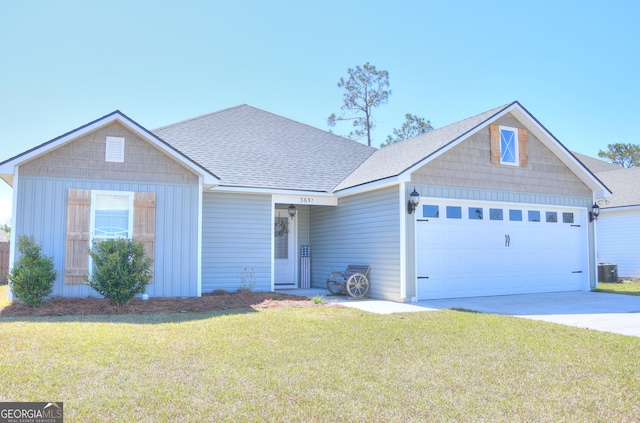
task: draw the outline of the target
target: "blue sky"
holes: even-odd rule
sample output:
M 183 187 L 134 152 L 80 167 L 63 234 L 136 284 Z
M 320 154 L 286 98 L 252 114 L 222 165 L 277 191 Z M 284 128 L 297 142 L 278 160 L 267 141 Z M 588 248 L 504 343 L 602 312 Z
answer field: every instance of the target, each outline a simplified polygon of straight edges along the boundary
M 400 126 L 407 112 L 429 119 L 436 128 L 517 99 L 570 149 L 594 156 L 610 142 L 640 143 L 635 126 L 638 114 L 639 83 L 640 2 L 630 0 L 592 1 L 411 1 L 377 2 L 356 0 L 311 2 L 289 1 L 111 1 L 107 2 L 3 0 L 0 9 L 0 162 L 117 109 L 149 129 L 244 103 L 326 130 L 326 116 L 340 109 L 342 93 L 336 82 L 351 68 L 368 62 L 389 72 L 392 97 L 375 112 L 374 145 L 378 146 L 393 129 Z M 7 219 L 11 189 L 0 181 L 0 223 Z M 336 126 L 335 133 L 347 133 L 350 128 Z

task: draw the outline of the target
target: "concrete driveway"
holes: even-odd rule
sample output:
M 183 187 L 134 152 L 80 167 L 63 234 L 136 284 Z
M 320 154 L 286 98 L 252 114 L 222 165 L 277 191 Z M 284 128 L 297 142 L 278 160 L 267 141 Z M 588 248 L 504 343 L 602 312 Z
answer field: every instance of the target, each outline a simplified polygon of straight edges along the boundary
M 560 293 L 529 294 L 519 295 L 419 301 L 413 304 L 429 309 L 445 309 L 458 308 L 487 313 L 499 314 L 544 321 L 607 332 L 640 337 L 640 296 L 635 296 L 590 292 L 564 292 Z

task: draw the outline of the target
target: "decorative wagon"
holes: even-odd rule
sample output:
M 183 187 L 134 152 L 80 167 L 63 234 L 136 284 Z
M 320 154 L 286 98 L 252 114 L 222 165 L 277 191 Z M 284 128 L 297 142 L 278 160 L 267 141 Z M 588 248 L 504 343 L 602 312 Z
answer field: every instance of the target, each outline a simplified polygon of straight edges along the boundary
M 351 296 L 355 298 L 360 298 L 366 295 L 369 289 L 369 282 L 368 277 L 371 267 L 367 265 L 348 265 L 348 266 L 345 272 L 332 272 L 327 279 L 327 289 L 333 294 L 343 294 L 346 292 Z

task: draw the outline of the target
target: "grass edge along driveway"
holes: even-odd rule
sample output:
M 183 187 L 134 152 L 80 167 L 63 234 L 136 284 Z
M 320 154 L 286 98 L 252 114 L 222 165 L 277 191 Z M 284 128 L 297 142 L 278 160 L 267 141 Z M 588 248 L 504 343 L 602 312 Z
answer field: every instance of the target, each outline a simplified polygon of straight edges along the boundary
M 104 421 L 158 422 L 163 421 L 400 421 L 640 421 L 640 403 L 636 400 L 640 387 L 640 338 L 611 334 L 510 317 L 448 310 L 435 312 L 377 315 L 352 309 L 281 309 L 274 309 L 175 314 L 4 319 L 0 320 L 0 401 L 64 401 L 65 422 Z

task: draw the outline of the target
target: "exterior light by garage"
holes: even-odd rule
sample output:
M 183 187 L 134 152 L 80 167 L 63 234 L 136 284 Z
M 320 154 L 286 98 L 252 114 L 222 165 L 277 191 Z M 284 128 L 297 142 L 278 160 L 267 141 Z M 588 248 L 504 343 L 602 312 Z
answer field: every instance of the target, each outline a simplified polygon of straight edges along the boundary
M 594 203 L 592 207 L 592 209 L 589 213 L 589 218 L 590 222 L 596 221 L 597 220 L 600 213 L 600 208 L 598 204 L 596 203 Z
M 408 213 L 411 214 L 415 211 L 420 201 L 420 197 L 419 193 L 415 190 L 415 186 L 414 189 L 410 194 L 407 209 L 408 207 Z
M 296 208 L 292 203 L 288 208 L 288 213 L 291 218 L 294 218 L 296 214 Z

